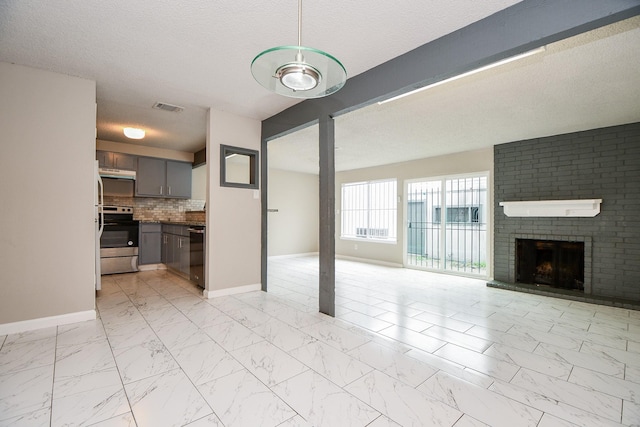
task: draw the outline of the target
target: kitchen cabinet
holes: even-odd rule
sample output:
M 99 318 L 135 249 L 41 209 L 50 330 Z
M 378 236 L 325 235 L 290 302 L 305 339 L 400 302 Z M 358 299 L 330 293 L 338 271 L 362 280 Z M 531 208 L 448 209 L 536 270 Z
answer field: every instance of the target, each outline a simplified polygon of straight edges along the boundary
M 159 223 L 140 223 L 139 230 L 139 265 L 152 264 L 157 264 L 162 262 L 162 225 Z
M 136 163 L 137 157 L 132 155 L 121 153 L 110 152 L 104 151 L 96 151 L 96 158 L 99 163 L 99 167 L 103 168 L 107 168 L 127 170 L 136 170 L 137 162 Z
M 184 225 L 163 224 L 162 231 L 162 242 L 161 257 L 162 261 L 169 269 L 179 273 L 189 279 L 190 269 L 190 241 L 189 237 L 188 226 Z
M 187 199 L 191 197 L 191 163 L 154 158 L 140 157 L 138 160 L 138 165 L 136 183 L 136 196 L 149 197 L 176 198 L 183 198 Z

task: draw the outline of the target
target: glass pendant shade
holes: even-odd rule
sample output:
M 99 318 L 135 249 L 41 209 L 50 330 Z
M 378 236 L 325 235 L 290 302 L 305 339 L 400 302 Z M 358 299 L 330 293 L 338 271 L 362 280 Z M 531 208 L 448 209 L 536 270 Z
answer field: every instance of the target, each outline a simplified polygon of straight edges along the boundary
M 266 50 L 255 57 L 251 64 L 251 71 L 257 82 L 267 89 L 280 95 L 296 98 L 317 98 L 327 96 L 337 91 L 344 86 L 347 76 L 345 68 L 336 58 L 325 52 L 311 48 L 299 46 L 281 46 Z

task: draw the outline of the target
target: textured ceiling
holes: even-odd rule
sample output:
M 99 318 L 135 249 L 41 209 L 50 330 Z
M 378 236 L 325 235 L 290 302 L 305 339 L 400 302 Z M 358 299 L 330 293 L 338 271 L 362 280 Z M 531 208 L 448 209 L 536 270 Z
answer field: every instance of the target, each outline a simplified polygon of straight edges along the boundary
M 274 0 L 266 2 L 193 0 L 179 2 L 172 0 L 76 0 L 54 1 L 30 0 L 0 0 L 0 60 L 91 79 L 97 81 L 98 121 L 98 139 L 130 143 L 121 134 L 122 127 L 133 125 L 145 128 L 149 136 L 139 144 L 192 152 L 204 147 L 206 110 L 212 108 L 260 120 L 270 117 L 299 101 L 270 94 L 253 80 L 249 66 L 255 55 L 268 48 L 297 43 L 297 2 L 293 0 Z M 303 2 L 302 44 L 327 51 L 341 60 L 350 76 L 354 76 L 419 46 L 514 4 L 517 0 L 406 0 L 402 2 L 352 0 L 341 2 Z M 151 109 L 156 101 L 184 106 L 186 111 L 176 114 Z
M 501 143 L 640 121 L 640 17 L 636 17 L 549 45 L 544 53 L 539 54 L 426 90 L 420 93 L 381 105 L 375 104 L 336 118 L 336 171 L 348 170 L 483 148 Z M 318 128 L 314 126 L 269 142 L 269 167 L 312 173 L 318 172 Z

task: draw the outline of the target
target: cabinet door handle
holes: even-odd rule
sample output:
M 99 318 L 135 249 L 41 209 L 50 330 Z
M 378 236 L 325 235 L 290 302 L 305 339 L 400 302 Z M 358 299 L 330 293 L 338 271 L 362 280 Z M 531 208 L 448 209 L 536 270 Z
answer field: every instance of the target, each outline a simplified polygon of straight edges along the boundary
M 162 195 L 163 193 L 163 187 L 161 184 L 160 189 L 160 190 L 159 194 Z
M 171 186 L 168 186 L 168 195 L 171 195 Z

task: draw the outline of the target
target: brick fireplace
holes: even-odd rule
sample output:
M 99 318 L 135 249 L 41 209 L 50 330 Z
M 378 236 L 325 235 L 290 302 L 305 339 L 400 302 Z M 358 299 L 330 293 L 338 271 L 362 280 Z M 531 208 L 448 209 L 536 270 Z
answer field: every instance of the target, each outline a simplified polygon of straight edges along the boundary
M 640 123 L 631 124 L 496 145 L 494 149 L 494 276 L 496 282 L 514 284 L 529 279 L 530 284 L 554 287 L 581 295 L 602 297 L 640 304 Z M 571 280 L 583 282 L 574 286 L 549 284 L 550 278 L 532 271 L 523 272 L 517 256 L 524 240 L 551 241 L 558 242 L 555 251 L 565 242 L 581 243 L 584 252 L 582 275 Z M 500 202 L 509 201 L 570 200 L 602 198 L 601 212 L 593 217 L 566 217 L 561 215 L 546 217 L 507 217 Z M 560 273 L 546 271 L 553 268 L 549 264 L 552 250 L 550 245 L 539 244 L 540 248 L 538 269 L 547 275 Z
M 585 241 L 571 241 L 540 239 L 533 239 L 519 236 L 516 240 L 515 257 L 515 282 L 569 290 L 584 291 L 585 286 Z

